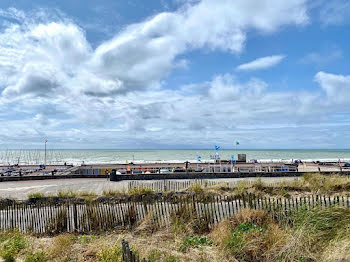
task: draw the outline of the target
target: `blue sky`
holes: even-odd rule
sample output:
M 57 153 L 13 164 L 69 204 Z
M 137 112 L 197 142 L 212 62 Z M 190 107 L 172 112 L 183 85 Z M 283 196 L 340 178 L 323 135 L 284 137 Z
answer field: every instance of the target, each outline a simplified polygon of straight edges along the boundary
M 201 0 L 137 1 L 19 1 L 1 0 L 0 6 L 0 148 L 39 148 L 46 137 L 55 148 L 211 148 L 214 143 L 226 148 L 234 147 L 234 141 L 239 140 L 243 148 L 350 148 L 350 64 L 348 47 L 350 43 L 350 5 L 349 1 L 264 0 L 257 2 L 253 0 Z

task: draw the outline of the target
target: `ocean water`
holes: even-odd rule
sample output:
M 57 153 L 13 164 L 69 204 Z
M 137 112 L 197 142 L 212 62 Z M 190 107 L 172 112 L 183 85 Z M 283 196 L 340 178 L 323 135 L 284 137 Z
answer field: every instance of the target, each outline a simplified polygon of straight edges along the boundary
M 124 163 L 127 161 L 141 162 L 148 161 L 197 161 L 197 156 L 200 154 L 202 161 L 210 159 L 210 155 L 215 154 L 214 150 L 192 149 L 194 150 L 101 150 L 57 150 L 49 149 L 46 153 L 46 164 L 61 164 L 65 162 L 71 164 L 80 165 L 83 161 L 87 164 L 96 163 Z M 305 150 L 286 150 L 262 150 L 242 149 L 236 150 L 233 149 L 229 150 L 218 150 L 221 159 L 231 159 L 231 155 L 234 155 L 234 158 L 237 159 L 237 154 L 247 154 L 247 160 L 255 159 L 267 161 L 276 160 L 283 160 L 300 159 L 305 161 L 320 160 L 333 160 L 350 161 L 350 149 Z M 24 164 L 39 164 L 44 163 L 45 154 L 44 150 L 0 150 L 0 164 L 13 164 L 17 163 Z

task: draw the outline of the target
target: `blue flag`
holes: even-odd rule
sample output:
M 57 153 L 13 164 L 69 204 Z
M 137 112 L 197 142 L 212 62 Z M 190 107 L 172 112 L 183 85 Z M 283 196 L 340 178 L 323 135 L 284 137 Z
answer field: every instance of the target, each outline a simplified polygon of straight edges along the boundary
M 234 161 L 234 155 L 231 155 L 231 160 Z
M 215 149 L 216 151 L 220 149 L 220 146 L 215 145 Z
M 197 156 L 197 161 L 200 162 L 201 162 L 201 156 Z

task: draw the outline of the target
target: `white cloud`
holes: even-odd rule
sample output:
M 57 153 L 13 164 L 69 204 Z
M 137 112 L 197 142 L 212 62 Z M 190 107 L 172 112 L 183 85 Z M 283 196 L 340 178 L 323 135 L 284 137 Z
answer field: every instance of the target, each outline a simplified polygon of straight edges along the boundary
M 248 82 L 243 84 L 238 82 L 232 75 L 226 74 L 225 75 L 221 75 L 214 78 L 210 85 L 209 91 L 209 95 L 215 100 L 222 102 L 223 101 L 230 101 L 239 100 L 241 96 L 249 99 L 252 97 L 255 99 L 257 97 L 266 89 L 267 85 L 266 83 L 258 79 L 252 79 Z
M 343 51 L 338 48 L 332 48 L 330 49 L 325 51 L 317 52 L 311 52 L 301 59 L 301 63 L 306 64 L 312 64 L 318 67 L 327 65 L 343 57 Z
M 349 106 L 350 94 L 350 74 L 349 76 L 339 75 L 329 73 L 321 72 L 323 71 L 319 72 L 315 75 L 315 81 L 320 84 L 321 87 L 326 93 L 330 102 L 337 103 L 344 103 Z
M 22 146 L 24 141 L 40 141 L 43 136 L 65 147 L 78 147 L 131 146 L 131 141 L 137 146 L 177 145 L 206 144 L 214 143 L 212 139 L 224 141 L 233 135 L 251 137 L 261 134 L 268 134 L 269 126 L 282 129 L 294 124 L 313 123 L 314 112 L 322 112 L 322 104 L 319 100 L 319 94 L 268 91 L 268 84 L 260 79 L 252 78 L 243 82 L 236 76 L 228 74 L 217 75 L 201 83 L 192 83 L 175 90 L 162 88 L 162 82 L 174 68 L 186 68 L 189 62 L 181 56 L 194 49 L 219 50 L 230 53 L 240 53 L 244 48 L 245 39 L 253 32 L 271 33 L 286 25 L 305 25 L 308 21 L 305 1 L 254 0 L 222 1 L 204 0 L 187 3 L 175 12 L 162 13 L 136 24 L 130 25 L 110 39 L 93 48 L 87 40 L 83 29 L 67 19 L 51 21 L 41 17 L 37 23 L 34 17 L 28 18 L 26 14 L 16 13 L 17 22 L 9 22 L 0 33 L 0 107 L 2 112 L 7 112 L 8 118 L 0 122 L 0 141 L 10 141 L 14 145 Z
M 321 3 L 319 16 L 322 23 L 326 25 L 337 25 L 346 24 L 350 23 L 350 19 L 349 15 L 350 11 L 350 2 L 347 0 L 329 0 L 325 1 L 322 1 Z
M 259 58 L 247 63 L 239 65 L 236 69 L 237 70 L 245 71 L 260 70 L 269 68 L 274 66 L 280 63 L 285 57 L 284 55 L 272 55 L 274 56 L 270 56 Z
M 64 103 L 91 100 L 86 96 L 97 97 L 110 96 L 147 88 L 159 88 L 160 82 L 175 68 L 186 67 L 187 62 L 176 57 L 194 48 L 222 49 L 231 52 L 239 52 L 243 49 L 247 31 L 252 29 L 264 32 L 272 32 L 284 25 L 293 24 L 300 25 L 308 22 L 304 0 L 292 0 L 282 4 L 278 0 L 260 1 L 258 11 L 254 0 L 243 0 L 237 1 L 225 0 L 218 3 L 213 0 L 203 0 L 186 4 L 176 12 L 161 13 L 140 23 L 130 25 L 111 39 L 101 44 L 94 51 L 87 41 L 83 30 L 61 14 L 45 16 L 43 10 L 29 15 L 13 8 L 7 11 L 1 10 L 1 15 L 10 19 L 0 34 L 0 85 L 3 89 L 2 94 L 8 100 L 24 97 L 64 97 L 69 94 Z

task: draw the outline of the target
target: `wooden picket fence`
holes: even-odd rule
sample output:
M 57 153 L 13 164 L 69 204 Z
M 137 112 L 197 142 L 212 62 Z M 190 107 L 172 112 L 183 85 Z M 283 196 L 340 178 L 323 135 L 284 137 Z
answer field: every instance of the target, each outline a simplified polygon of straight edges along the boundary
M 283 198 L 273 197 L 259 197 L 252 194 L 246 194 L 235 196 L 205 195 L 173 194 L 160 194 L 138 196 L 133 198 L 129 197 L 118 199 L 101 199 L 92 202 L 74 199 L 56 202 L 47 200 L 35 201 L 0 201 L 0 230 L 4 231 L 16 229 L 22 232 L 30 232 L 42 234 L 54 234 L 62 232 L 76 232 L 80 233 L 97 232 L 119 229 L 134 228 L 147 218 L 154 227 L 169 225 L 173 218 L 186 212 L 198 220 L 205 221 L 210 228 L 221 220 L 232 216 L 245 208 L 262 209 L 276 216 L 288 216 L 295 211 L 303 208 L 310 209 L 317 206 L 322 207 L 335 206 L 350 207 L 350 196 L 335 196 L 313 195 L 298 197 Z
M 204 188 L 218 185 L 223 186 L 229 188 L 236 188 L 239 183 L 243 182 L 248 185 L 256 183 L 256 180 L 245 180 L 229 181 L 231 182 L 217 180 L 217 181 L 202 179 L 194 179 L 190 180 L 177 181 L 171 180 L 161 180 L 153 182 L 147 182 L 134 180 L 128 182 L 128 190 L 133 189 L 143 189 L 147 188 L 157 192 L 165 192 L 169 191 L 172 192 L 176 192 L 187 189 L 195 185 L 199 185 Z M 267 186 L 275 184 L 276 183 L 269 183 L 263 182 Z
M 122 242 L 122 261 L 125 262 L 149 262 L 149 260 L 144 258 L 142 259 L 140 259 L 138 254 L 132 251 L 132 250 L 130 247 L 128 242 L 123 239 Z

